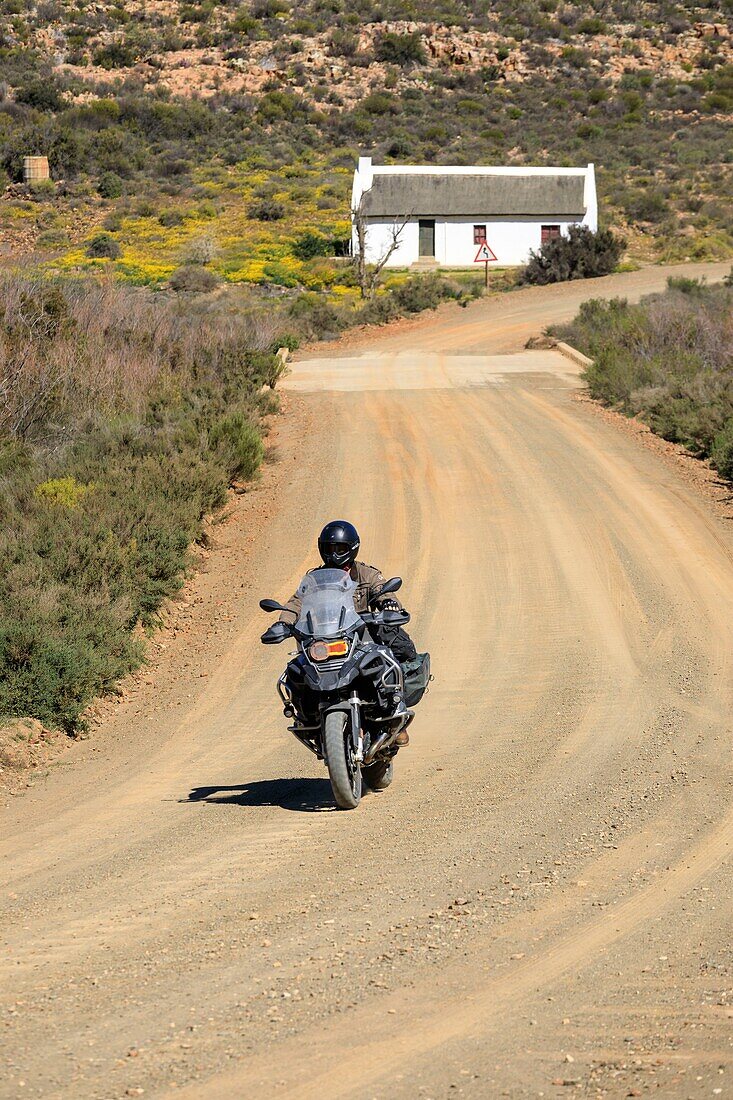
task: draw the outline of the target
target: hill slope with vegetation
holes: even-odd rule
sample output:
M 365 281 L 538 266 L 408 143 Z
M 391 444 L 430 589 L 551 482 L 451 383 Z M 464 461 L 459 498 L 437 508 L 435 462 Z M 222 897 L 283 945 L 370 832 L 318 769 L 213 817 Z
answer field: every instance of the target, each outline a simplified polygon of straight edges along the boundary
M 274 407 L 265 384 L 272 381 L 278 364 L 267 348 L 271 335 L 262 316 L 211 317 L 141 290 L 5 276 L 0 282 L 0 717 L 27 716 L 73 731 L 92 698 L 141 661 L 143 630 L 153 624 L 162 602 L 178 590 L 204 515 L 222 506 L 231 480 L 253 478 L 263 455 L 262 417 Z
M 599 0 L 591 5 L 549 0 L 483 2 L 370 0 L 253 0 L 243 3 L 191 0 L 83 4 L 82 0 L 46 0 L 31 7 L 16 0 L 0 0 L 1 24 L 0 163 L 8 184 L 0 212 L 7 253 L 25 252 L 61 271 L 108 268 L 129 282 L 159 286 L 181 268 L 201 267 L 227 282 L 327 290 L 335 300 L 356 297 L 353 275 L 339 259 L 346 240 L 351 171 L 360 146 L 387 162 L 550 164 L 597 163 L 603 221 L 622 232 L 635 259 L 717 259 L 733 253 L 730 128 L 733 105 L 733 59 L 729 23 L 732 4 L 630 3 L 625 0 Z M 55 182 L 28 193 L 17 186 L 26 154 L 48 154 Z M 101 231 L 108 235 L 102 243 L 88 244 Z

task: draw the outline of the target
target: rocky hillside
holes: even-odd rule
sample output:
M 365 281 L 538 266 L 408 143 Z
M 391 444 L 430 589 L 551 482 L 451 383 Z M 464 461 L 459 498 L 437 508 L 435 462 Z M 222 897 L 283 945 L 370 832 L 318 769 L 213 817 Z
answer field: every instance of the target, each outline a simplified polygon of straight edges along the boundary
M 107 4 L 43 3 L 25 10 L 12 2 L 3 5 L 9 14 L 19 8 L 5 34 L 5 45 L 36 51 L 63 77 L 103 90 L 132 79 L 150 93 L 163 88 L 172 95 L 206 97 L 260 92 L 272 82 L 301 89 L 314 103 L 323 100 L 323 84 L 332 89 L 326 101 L 341 107 L 354 107 L 371 88 L 389 86 L 398 91 L 423 84 L 444 69 L 461 73 L 489 70 L 494 80 L 523 82 L 538 76 L 551 79 L 570 74 L 580 61 L 613 88 L 628 74 L 648 70 L 657 78 L 684 84 L 710 70 L 713 57 L 719 64 L 730 60 L 730 29 L 717 6 L 677 6 L 617 4 L 567 5 L 544 1 L 536 5 L 433 4 L 433 20 L 391 19 L 385 8 L 408 15 L 413 4 L 367 5 L 363 16 L 338 0 L 289 5 L 285 0 L 260 0 L 240 6 L 206 0 L 200 4 L 161 0 Z M 571 52 L 575 48 L 586 52 L 581 60 Z M 86 92 L 77 86 L 75 99 Z
M 334 288 L 339 265 L 326 260 L 346 233 L 350 171 L 358 147 L 369 146 L 377 158 L 409 162 L 563 164 L 597 162 L 605 220 L 627 234 L 631 257 L 672 259 L 725 257 L 733 252 L 730 133 L 733 109 L 733 53 L 730 0 L 715 4 L 603 2 L 572 4 L 551 0 L 487 3 L 429 0 L 419 6 L 407 0 L 333 0 L 222 2 L 45 0 L 33 6 L 14 0 L 1 0 L 0 162 L 10 186 L 0 207 L 6 254 L 30 251 L 64 269 L 112 263 L 121 277 L 154 284 L 166 279 L 198 249 L 199 261 L 228 281 Z M 17 187 L 24 153 L 47 153 L 56 184 L 29 195 Z M 89 235 L 102 224 L 111 241 L 108 255 L 87 255 Z

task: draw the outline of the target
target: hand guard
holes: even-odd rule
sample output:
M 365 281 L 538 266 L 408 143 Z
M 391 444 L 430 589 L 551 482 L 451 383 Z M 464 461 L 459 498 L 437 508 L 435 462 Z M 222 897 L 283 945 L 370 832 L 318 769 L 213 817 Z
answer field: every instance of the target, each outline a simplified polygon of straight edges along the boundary
M 401 605 L 394 599 L 389 598 L 380 603 L 379 607 L 380 611 L 401 611 L 402 609 Z

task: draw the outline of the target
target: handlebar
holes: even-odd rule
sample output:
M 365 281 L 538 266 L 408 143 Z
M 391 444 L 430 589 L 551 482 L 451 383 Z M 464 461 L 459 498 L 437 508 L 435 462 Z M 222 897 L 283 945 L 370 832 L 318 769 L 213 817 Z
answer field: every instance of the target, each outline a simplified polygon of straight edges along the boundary
M 389 610 L 382 612 L 364 612 L 359 615 L 365 626 L 383 626 L 396 627 L 406 624 L 410 621 L 410 614 L 403 609 L 399 611 Z M 293 624 L 279 621 L 272 624 L 261 636 L 261 643 L 266 644 L 279 644 L 291 636 L 303 642 L 312 637 L 297 630 Z

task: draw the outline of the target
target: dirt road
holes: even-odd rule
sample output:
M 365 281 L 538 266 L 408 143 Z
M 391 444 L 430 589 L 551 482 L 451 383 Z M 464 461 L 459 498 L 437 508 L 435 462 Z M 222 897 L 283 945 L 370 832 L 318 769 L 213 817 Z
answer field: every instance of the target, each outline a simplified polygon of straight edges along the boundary
M 400 331 L 301 361 L 289 381 L 276 455 L 259 490 L 241 499 L 215 536 L 220 546 L 188 591 L 164 647 L 95 736 L 75 747 L 47 777 L 2 809 L 2 918 L 0 1095 L 75 1098 L 136 1096 L 353 1098 L 591 1096 L 733 1097 L 733 901 L 729 866 L 733 842 L 732 710 L 733 538 L 667 464 L 575 400 L 579 384 L 572 365 L 553 352 L 521 353 L 524 338 L 596 293 L 639 293 L 665 283 L 659 270 L 599 282 L 514 294 L 463 310 L 453 307 Z M 324 520 L 344 513 L 363 531 L 365 559 L 403 576 L 415 639 L 432 652 L 435 678 L 388 793 L 367 796 L 356 813 L 334 812 L 324 771 L 287 735 L 272 692 L 285 652 L 258 646 L 260 595 L 287 596 L 312 560 L 313 535 Z

